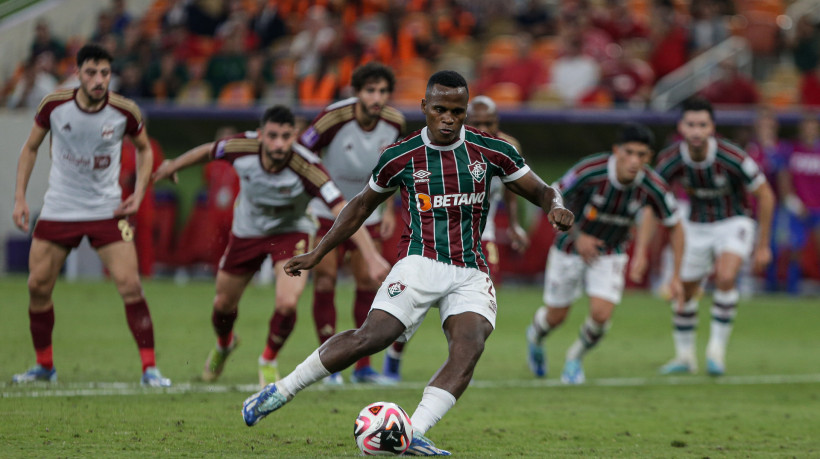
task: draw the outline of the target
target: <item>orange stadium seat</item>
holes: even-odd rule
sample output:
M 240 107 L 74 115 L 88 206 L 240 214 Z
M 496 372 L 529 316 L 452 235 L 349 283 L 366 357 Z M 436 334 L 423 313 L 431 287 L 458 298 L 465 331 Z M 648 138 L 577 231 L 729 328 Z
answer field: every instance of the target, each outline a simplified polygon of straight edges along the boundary
M 226 84 L 221 90 L 217 100 L 217 105 L 223 107 L 247 107 L 253 105 L 255 99 L 252 86 L 248 81 L 237 81 Z
M 530 57 L 538 59 L 546 66 L 550 65 L 555 59 L 561 50 L 560 40 L 554 37 L 543 37 L 537 40 L 536 40 L 531 49 L 530 53 Z
M 317 80 L 316 75 L 309 75 L 302 80 L 299 84 L 298 89 L 299 100 L 303 105 L 316 106 L 324 106 L 330 103 L 334 98 L 338 83 L 336 75 L 331 73 L 327 73 Z
M 502 82 L 491 85 L 483 94 L 494 100 L 499 107 L 510 108 L 520 107 L 523 97 L 523 90 L 518 84 L 510 82 Z

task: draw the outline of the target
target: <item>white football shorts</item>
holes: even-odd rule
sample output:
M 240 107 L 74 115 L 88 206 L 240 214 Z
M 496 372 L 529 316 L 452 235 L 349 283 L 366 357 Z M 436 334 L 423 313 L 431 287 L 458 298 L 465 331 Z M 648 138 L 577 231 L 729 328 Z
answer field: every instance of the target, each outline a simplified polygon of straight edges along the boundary
M 715 259 L 724 252 L 732 253 L 741 257 L 744 261 L 748 260 L 753 251 L 756 234 L 756 224 L 753 219 L 743 216 L 737 216 L 711 223 L 696 223 L 686 220 L 684 224 L 685 236 L 685 249 L 681 269 L 681 281 L 694 281 L 702 279 L 711 274 Z
M 601 255 L 591 264 L 587 265 L 579 254 L 569 254 L 553 246 L 549 252 L 545 277 L 544 293 L 543 300 L 548 307 L 568 307 L 581 296 L 584 286 L 588 296 L 600 298 L 615 304 L 620 303 L 625 283 L 625 272 L 628 261 L 628 254 L 609 254 Z
M 466 312 L 474 312 L 486 318 L 495 329 L 497 308 L 495 290 L 489 275 L 477 269 L 455 266 L 417 255 L 412 255 L 400 260 L 395 264 L 376 294 L 372 308 L 385 311 L 400 320 L 407 329 L 397 340 L 407 342 L 421 324 L 431 307 L 438 307 L 442 326 L 448 317 Z

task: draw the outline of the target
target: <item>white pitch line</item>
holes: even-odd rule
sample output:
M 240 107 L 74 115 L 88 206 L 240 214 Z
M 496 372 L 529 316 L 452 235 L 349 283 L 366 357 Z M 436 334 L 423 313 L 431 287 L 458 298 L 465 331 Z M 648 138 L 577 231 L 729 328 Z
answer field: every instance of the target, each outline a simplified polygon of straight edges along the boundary
M 256 385 L 216 385 L 181 383 L 168 388 L 144 388 L 135 383 L 114 382 L 110 383 L 60 383 L 53 385 L 46 383 L 37 383 L 23 387 L 7 383 L 0 383 L 0 398 L 82 397 L 97 396 L 119 396 L 167 394 L 208 393 L 254 393 L 260 388 Z M 820 383 L 820 374 L 803 374 L 801 375 L 768 375 L 726 376 L 715 378 L 705 376 L 636 378 L 605 378 L 589 380 L 584 386 L 611 387 L 683 386 L 712 384 L 721 385 L 751 385 L 772 384 L 776 385 L 810 383 Z M 473 381 L 470 386 L 475 389 L 561 387 L 562 383 L 556 379 L 532 379 L 524 380 Z M 363 384 L 348 384 L 337 386 L 314 385 L 308 390 L 323 391 L 343 391 L 385 389 L 424 389 L 425 383 L 419 382 L 405 382 L 390 386 L 379 386 Z

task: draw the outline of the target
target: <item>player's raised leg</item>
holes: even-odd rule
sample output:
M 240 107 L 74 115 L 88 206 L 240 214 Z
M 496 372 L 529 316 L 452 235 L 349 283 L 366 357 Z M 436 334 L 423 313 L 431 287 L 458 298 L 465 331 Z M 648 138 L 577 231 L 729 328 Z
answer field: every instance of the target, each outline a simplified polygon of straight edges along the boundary
M 269 384 L 263 389 L 245 400 L 242 411 L 244 420 L 248 426 L 253 426 L 269 414 L 280 408 L 294 397 L 301 390 L 335 372 L 339 372 L 351 365 L 364 355 L 371 355 L 385 348 L 404 332 L 405 325 L 389 313 L 379 310 L 374 310 L 361 328 L 341 332 L 333 336 L 309 356 L 289 374 L 276 383 Z
M 212 322 L 217 339 L 216 346 L 210 351 L 203 370 L 202 379 L 207 382 L 215 381 L 222 373 L 228 357 L 239 344 L 239 337 L 233 333 L 233 327 L 238 315 L 238 306 L 243 292 L 254 275 L 254 271 L 239 273 L 234 273 L 221 269 L 217 272 L 216 281 L 216 291 L 213 305 Z
M 29 276 L 28 281 L 30 330 L 36 354 L 36 364 L 26 372 L 12 376 L 14 383 L 26 383 L 36 381 L 45 381 L 56 382 L 57 374 L 53 364 L 52 335 L 54 324 L 54 314 L 52 294 L 59 273 L 70 250 L 67 248 L 49 241 L 33 238 L 29 256 Z
M 307 276 L 293 277 L 287 276 L 284 272 L 284 266 L 288 260 L 279 260 L 274 265 L 274 271 L 276 278 L 275 311 L 269 324 L 269 331 L 266 346 L 259 360 L 259 373 L 260 385 L 264 386 L 275 382 L 280 379 L 276 358 L 279 352 L 294 329 L 297 317 L 297 304 L 307 281 Z
M 126 316 L 130 330 L 137 344 L 142 364 L 142 372 L 141 385 L 156 387 L 166 387 L 171 385 L 171 381 L 167 378 L 163 378 L 156 366 L 154 343 L 154 332 L 150 312 L 144 296 L 138 272 L 138 265 L 136 253 L 133 242 L 124 240 L 99 247 L 97 251 L 104 265 L 108 270 L 125 305 Z
M 350 256 L 350 266 L 355 279 L 356 289 L 354 298 L 353 313 L 355 323 L 357 327 L 361 327 L 365 321 L 378 291 L 380 284 L 369 276 L 367 263 L 359 250 L 352 250 Z M 358 383 L 370 383 L 384 385 L 394 384 L 396 381 L 380 374 L 372 368 L 369 354 L 356 362 L 354 370 L 351 376 L 351 382 Z M 374 241 L 377 250 L 381 251 L 381 243 Z
M 314 323 L 320 346 L 336 333 L 337 313 L 335 303 L 335 291 L 338 266 L 338 251 L 334 248 L 312 270 L 314 287 L 313 312 Z M 340 385 L 344 383 L 340 373 L 335 373 L 325 378 L 324 383 L 332 385 Z

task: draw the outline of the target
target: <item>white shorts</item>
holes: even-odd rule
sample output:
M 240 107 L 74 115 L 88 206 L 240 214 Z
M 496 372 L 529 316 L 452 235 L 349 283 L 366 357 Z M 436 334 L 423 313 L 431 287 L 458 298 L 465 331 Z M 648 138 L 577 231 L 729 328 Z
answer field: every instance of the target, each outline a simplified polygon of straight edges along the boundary
M 568 307 L 582 295 L 582 287 L 585 285 L 587 296 L 599 298 L 615 304 L 620 303 L 625 283 L 625 272 L 628 261 L 628 254 L 617 254 L 601 255 L 590 265 L 586 264 L 580 255 L 567 253 L 553 246 L 550 250 L 547 262 L 543 300 L 548 307 Z
M 685 235 L 685 249 L 681 269 L 681 281 L 694 281 L 702 279 L 711 274 L 715 260 L 721 253 L 728 252 L 740 256 L 744 261 L 748 260 L 753 250 L 756 231 L 756 225 L 753 219 L 743 216 L 737 216 L 711 223 L 695 223 L 687 220 L 684 225 Z
M 407 328 L 398 340 L 406 342 L 417 330 L 431 307 L 438 307 L 442 326 L 448 317 L 466 312 L 474 312 L 486 318 L 495 329 L 497 307 L 494 287 L 489 275 L 477 269 L 455 266 L 417 255 L 412 255 L 398 261 L 393 267 L 377 293 L 371 309 L 383 310 L 400 320 Z

